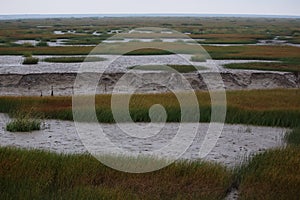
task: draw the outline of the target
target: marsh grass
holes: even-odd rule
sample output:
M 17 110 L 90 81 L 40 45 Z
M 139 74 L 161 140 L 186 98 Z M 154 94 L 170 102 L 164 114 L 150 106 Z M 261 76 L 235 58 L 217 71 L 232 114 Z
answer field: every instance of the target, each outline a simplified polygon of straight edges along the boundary
M 300 180 L 298 176 L 300 173 L 300 167 L 299 169 L 300 161 L 299 159 L 300 155 L 300 131 L 299 127 L 295 127 L 291 132 L 287 132 L 284 138 L 287 144 L 287 146 L 283 148 L 267 150 L 267 151 L 258 154 L 251 158 L 245 157 L 240 166 L 235 167 L 233 171 L 235 177 L 232 186 L 234 188 L 238 188 L 240 194 L 239 199 L 297 199 L 300 194 Z
M 207 56 L 203 55 L 195 55 L 191 57 L 191 61 L 196 62 L 206 62 L 207 58 Z
M 287 46 L 233 46 L 222 47 L 208 46 L 203 46 L 207 51 L 212 58 L 215 59 L 244 59 L 265 60 L 279 60 L 294 59 L 298 59 L 300 58 L 299 53 L 299 47 Z
M 285 139 L 288 144 L 291 145 L 296 146 L 300 146 L 300 127 L 297 127 L 295 128 L 290 132 L 285 135 Z
M 154 172 L 139 174 L 132 174 L 117 171 L 107 167 L 102 164 L 90 155 L 62 155 L 36 150 L 23 150 L 8 148 L 0 148 L 0 198 L 3 199 L 100 199 L 204 199 L 223 199 L 232 181 L 232 176 L 231 171 L 217 164 L 198 161 L 190 162 L 184 161 L 180 161 L 158 171 Z
M 18 119 L 14 119 L 11 123 L 10 121 L 6 126 L 6 130 L 10 132 L 29 132 L 42 129 L 41 128 L 41 123 L 40 121 L 36 119 L 24 118 L 16 118 Z
M 32 117 L 33 116 L 32 112 L 24 112 L 20 111 L 13 115 L 17 118 L 14 119 L 6 125 L 6 130 L 10 132 L 29 132 L 42 129 L 41 128 L 41 120 L 40 120 L 36 118 Z
M 142 66 L 137 66 L 129 67 L 128 69 L 138 70 L 151 71 L 168 71 L 173 72 L 173 70 L 174 70 L 180 73 L 186 73 L 195 72 L 199 70 L 203 70 L 206 69 L 205 67 L 189 65 L 167 65 L 167 67 L 163 65 L 144 65 Z
M 201 41 L 198 43 L 203 44 L 254 44 L 258 42 L 258 40 L 257 39 L 249 38 L 237 38 L 239 37 L 233 38 L 225 38 L 224 35 L 222 39 L 222 37 L 218 38 L 208 38 L 204 41 Z
M 299 147 L 286 147 L 288 148 L 281 149 L 269 150 L 263 153 L 256 155 L 241 167 L 237 170 L 236 179 L 240 194 L 239 198 L 242 199 L 297 199 L 300 195 L 300 181 L 299 177 L 300 171 L 300 161 L 299 159 L 300 155 L 300 151 Z
M 212 59 L 244 59 L 267 60 L 298 59 L 300 58 L 299 49 L 298 47 L 286 46 L 230 46 L 226 47 L 206 46 L 203 45 L 203 47 L 208 53 Z M 16 47 L 0 47 L 0 55 L 21 55 L 25 52 L 29 51 L 36 55 L 86 55 L 90 54 L 94 47 L 86 46 L 82 46 L 79 48 L 75 46 L 57 47 L 24 47 L 20 46 Z M 161 50 L 153 49 L 149 48 L 143 49 L 142 43 L 138 45 L 139 43 L 129 43 L 124 46 L 113 44 L 100 44 L 108 48 L 99 48 L 92 54 L 119 54 L 135 47 L 140 49 L 127 53 L 130 55 L 168 55 L 173 54 L 169 52 Z M 173 50 L 173 52 L 184 54 L 191 54 L 193 55 L 199 53 L 192 45 L 186 45 L 177 43 L 171 44 L 168 44 L 168 48 Z M 157 45 L 160 43 L 154 42 L 153 45 Z
M 40 42 L 36 44 L 36 46 L 45 47 L 49 46 L 47 45 L 49 44 L 45 41 L 40 41 Z
M 73 63 L 90 62 L 97 62 L 106 60 L 105 58 L 97 57 L 48 57 L 50 58 L 45 58 L 44 60 L 45 62 L 60 63 Z
M 23 55 L 24 58 L 31 57 L 32 57 L 32 53 L 30 52 L 24 52 Z
M 30 47 L 28 48 L 33 47 L 35 46 L 33 44 L 29 42 L 26 42 L 21 45 L 22 46 L 27 48 Z
M 29 57 L 25 57 L 25 58 L 22 64 L 25 65 L 33 65 L 38 64 L 39 60 L 39 58 Z
M 242 91 L 227 91 L 227 108 L 226 123 L 239 124 L 246 124 L 270 126 L 295 127 L 299 126 L 300 122 L 300 93 L 298 89 L 279 89 L 275 90 L 264 90 Z M 45 118 L 67 120 L 73 120 L 72 105 L 72 97 L 66 97 L 0 97 L 0 112 L 7 113 L 22 109 L 26 112 L 26 108 L 30 108 L 34 107 L 35 112 L 42 114 Z M 181 122 L 181 111 L 178 100 L 174 94 L 167 93 L 165 94 L 136 94 L 131 97 L 129 108 L 132 119 L 137 122 L 150 122 L 149 110 L 153 104 L 160 104 L 165 107 L 167 114 L 167 122 Z M 111 95 L 98 95 L 95 97 L 96 105 L 96 114 L 100 122 L 107 123 L 114 123 L 114 118 L 111 111 Z M 210 122 L 211 116 L 211 106 L 210 97 L 208 92 L 197 92 L 196 94 L 198 99 L 200 111 L 200 122 Z M 83 112 L 85 109 L 84 104 L 80 113 L 82 119 L 88 119 L 89 112 Z M 122 94 L 119 98 L 122 99 Z
M 171 52 L 170 52 L 166 50 L 151 48 L 144 48 L 140 49 L 134 50 L 123 55 L 139 56 L 137 55 L 170 55 L 175 53 Z
M 58 155 L 47 152 L 18 150 L 7 148 L 0 148 L 0 199 L 163 199 L 224 199 L 227 190 L 234 186 L 240 189 L 240 199 L 299 199 L 300 193 L 299 164 L 299 128 L 295 128 L 286 138 L 289 145 L 286 149 L 270 150 L 246 161 L 244 165 L 238 170 L 233 182 L 229 171 L 220 166 L 202 162 L 182 163 L 176 163 L 164 169 L 154 173 L 136 175 L 118 172 L 106 167 L 88 155 Z M 0 55 L 21 55 L 26 52 L 31 52 L 35 55 L 88 55 L 94 47 L 34 47 L 30 44 L 21 45 L 13 44 L 13 41 L 25 39 L 69 39 L 68 44 L 97 44 L 107 36 L 93 37 L 82 34 L 75 35 L 71 34 L 59 35 L 52 34 L 54 29 L 77 30 L 83 30 L 87 24 L 92 24 L 91 29 L 103 32 L 122 26 L 128 28 L 149 26 L 156 27 L 161 25 L 175 29 L 179 31 L 191 33 L 191 37 L 197 39 L 206 39 L 210 43 L 252 43 L 259 39 L 271 39 L 276 35 L 287 35 L 294 36 L 288 41 L 299 44 L 299 30 L 294 29 L 299 26 L 299 20 L 294 19 L 246 18 L 200 18 L 165 18 L 137 18 L 132 19 L 122 18 L 115 18 L 47 19 L 48 28 L 38 28 L 42 21 L 36 19 L 20 20 L 1 20 L 0 40 L 6 44 L 0 47 Z M 230 123 L 246 123 L 260 125 L 295 127 L 299 127 L 300 121 L 300 94 L 299 90 L 232 91 L 227 93 L 228 103 L 228 111 L 226 121 Z M 41 98 L 37 97 L 0 97 L 0 112 L 13 113 L 17 110 L 22 110 L 27 113 L 27 107 L 34 107 L 38 113 L 42 113 L 48 118 L 72 120 L 72 101 L 70 97 Z M 300 59 L 299 48 L 287 46 L 254 46 L 224 47 L 204 46 L 213 59 L 240 59 L 275 60 L 282 61 Z M 131 112 L 135 121 L 149 121 L 148 110 L 153 103 L 163 103 L 169 113 L 168 121 L 180 121 L 180 110 L 174 96 L 167 94 L 162 95 L 135 95 L 132 100 L 131 107 Z M 110 109 L 110 95 L 101 95 L 96 97 L 97 117 L 103 122 L 114 122 Z M 210 99 L 208 94 L 200 91 L 197 95 L 201 110 L 201 121 L 207 122 L 210 118 Z M 267 66 L 268 70 L 281 68 L 288 71 L 293 70 L 299 71 L 299 67 L 294 68 L 296 62 L 285 66 Z M 157 51 L 140 50 L 137 55 L 159 55 Z M 116 54 L 121 52 L 118 45 L 112 45 L 109 53 Z M 193 51 L 177 46 L 176 50 L 181 53 L 187 53 L 194 54 Z M 97 54 L 107 54 L 104 50 L 99 50 Z
M 58 47 L 53 47 L 50 46 L 46 47 L 31 47 L 33 48 L 25 47 L 8 47 L 10 48 L 4 47 L 0 47 L 0 54 L 3 55 L 21 55 L 29 51 L 33 53 L 31 54 L 38 55 L 87 55 L 91 52 L 94 47 L 87 46 L 83 46 L 79 48 L 74 46 Z
M 228 64 L 224 66 L 224 67 L 232 69 L 244 69 L 259 70 L 276 71 L 280 71 L 295 72 L 299 72 L 300 70 L 300 64 L 298 63 L 236 63 L 232 64 Z

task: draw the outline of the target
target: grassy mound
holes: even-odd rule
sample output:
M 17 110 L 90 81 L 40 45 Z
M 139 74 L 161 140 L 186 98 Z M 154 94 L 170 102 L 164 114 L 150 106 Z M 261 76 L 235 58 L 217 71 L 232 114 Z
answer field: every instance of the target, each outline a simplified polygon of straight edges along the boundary
M 140 55 L 168 55 L 175 54 L 166 50 L 151 48 L 141 48 L 143 49 L 138 49 L 127 53 L 123 55 L 133 55 L 131 56 Z
M 104 61 L 105 59 L 106 58 L 96 57 L 52 57 L 48 58 L 45 58 L 44 60 L 45 62 L 60 63 L 73 63 L 90 62 L 95 62 Z
M 16 119 L 6 125 L 6 130 L 12 132 L 28 132 L 38 130 L 40 130 L 41 126 L 41 122 L 40 121 L 35 119 L 23 118 L 24 119 L 18 118 L 20 119 Z
M 228 64 L 224 66 L 224 67 L 232 69 L 241 69 L 254 70 L 258 70 L 275 71 L 279 71 L 296 72 L 300 72 L 300 65 L 297 63 L 282 63 L 278 62 L 266 63 L 261 63 L 257 62 L 259 63 L 240 63 Z
M 142 66 L 137 66 L 129 67 L 128 69 L 140 70 L 149 71 L 171 71 L 175 70 L 180 73 L 188 73 L 206 69 L 205 67 L 189 65 L 166 65 L 169 67 L 167 67 L 163 65 L 144 65 Z
M 25 65 L 31 65 L 38 64 L 39 60 L 39 58 L 29 57 L 25 57 L 25 58 L 22 64 Z
M 207 58 L 206 56 L 202 55 L 194 55 L 196 56 L 192 56 L 191 59 L 192 62 L 206 62 Z

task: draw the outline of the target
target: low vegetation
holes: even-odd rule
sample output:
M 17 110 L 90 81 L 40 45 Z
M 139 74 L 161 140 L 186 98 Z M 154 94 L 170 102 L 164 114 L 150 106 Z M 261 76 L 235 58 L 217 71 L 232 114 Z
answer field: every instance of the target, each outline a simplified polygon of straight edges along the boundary
M 288 127 L 293 130 L 284 137 L 288 144 L 286 148 L 270 150 L 255 156 L 233 172 L 219 165 L 199 161 L 191 162 L 179 162 L 156 172 L 145 174 L 131 174 L 119 172 L 106 167 L 89 155 L 59 155 L 47 152 L 0 148 L 0 199 L 163 199 L 224 199 L 229 190 L 235 187 L 239 190 L 239 199 L 300 199 L 300 148 L 300 89 L 285 90 L 274 90 L 232 91 L 227 92 L 227 123 L 236 123 Z M 137 17 L 133 18 L 82 18 L 44 19 L 0 20 L 0 55 L 23 55 L 29 65 L 39 61 L 31 55 L 88 55 L 98 43 L 110 37 L 107 32 L 114 29 L 130 30 L 135 27 L 165 27 L 187 33 L 193 39 L 206 39 L 199 42 L 213 59 L 248 59 L 281 61 L 283 63 L 252 63 L 227 65 L 227 68 L 269 70 L 299 72 L 300 47 L 280 45 L 252 46 L 204 46 L 209 43 L 228 44 L 254 44 L 259 40 L 272 39 L 276 36 L 289 42 L 299 44 L 300 40 L 298 28 L 300 24 L 300 19 L 250 18 L 220 18 L 174 17 L 170 18 Z M 31 109 L 47 118 L 68 120 L 72 120 L 72 97 L 0 97 L 0 111 L 17 118 L 5 127 L 11 131 L 30 131 L 40 126 L 31 114 Z M 130 113 L 135 122 L 149 122 L 149 108 L 154 104 L 163 104 L 168 114 L 168 122 L 180 122 L 181 110 L 175 96 L 171 94 L 137 95 L 132 96 L 130 103 Z M 140 45 L 140 49 L 128 53 L 127 55 L 168 55 L 172 52 L 150 48 L 144 48 L 142 42 L 132 42 L 127 45 L 109 44 L 109 48 L 99 48 L 94 54 L 119 54 Z M 99 95 L 95 97 L 97 116 L 100 122 L 114 122 L 110 107 L 111 103 L 111 95 Z M 208 92 L 197 92 L 201 115 L 201 122 L 210 122 L 210 97 Z M 176 43 L 167 44 L 174 52 L 193 55 L 200 52 L 194 52 L 193 46 Z M 47 46 L 45 41 L 55 41 L 59 39 L 67 39 L 64 44 L 73 45 L 93 45 L 95 46 L 76 46 L 54 47 Z M 52 58 L 52 62 L 82 62 L 84 57 L 77 58 Z M 14 44 L 16 40 L 27 40 L 44 41 L 35 46 L 30 43 Z M 194 56 L 191 61 L 200 62 L 206 61 L 203 57 Z M 18 118 L 16 111 L 22 111 L 28 118 Z M 146 44 L 156 47 L 160 39 Z M 64 34 L 54 34 L 53 30 L 61 30 Z M 94 31 L 103 33 L 98 36 L 91 36 Z M 74 30 L 77 34 L 70 34 L 66 30 Z M 46 21 L 48 26 L 39 26 Z M 171 33 L 164 37 L 174 37 Z
M 39 58 L 31 57 L 25 57 L 23 63 L 21 64 L 26 65 L 33 65 L 38 64 L 39 60 Z
M 299 36 L 295 36 L 290 38 L 284 38 L 289 41 L 287 42 L 290 42 L 294 44 L 300 44 L 300 36 L 298 35 Z
M 238 174 L 239 180 L 239 187 L 240 199 L 297 199 L 300 195 L 300 180 L 299 176 L 300 172 L 300 151 L 299 147 L 288 147 L 284 149 L 269 150 L 263 153 L 257 155 L 253 158 L 240 169 Z
M 288 144 L 292 146 L 300 146 L 300 127 L 297 127 L 295 128 L 290 132 L 285 135 L 285 139 Z
M 150 199 L 224 199 L 233 177 L 230 171 L 220 165 L 197 161 L 193 162 L 178 162 L 158 171 L 149 173 L 139 174 L 133 174 L 116 171 L 103 165 L 96 159 L 89 155 L 58 155 L 50 152 L 20 150 L 8 148 L 0 148 L 0 199 Z
M 275 71 L 279 71 L 296 72 L 300 72 L 300 66 L 299 62 L 297 63 L 286 63 L 276 62 L 273 62 L 269 63 L 240 63 L 228 64 L 224 66 L 224 67 L 232 69 L 239 69 L 256 70 L 260 70 Z
M 257 39 L 247 38 L 225 38 L 225 36 L 221 37 L 219 38 L 209 38 L 204 41 L 201 41 L 198 43 L 203 44 L 254 44 L 258 42 L 258 40 Z
M 300 58 L 299 54 L 300 50 L 300 48 L 291 46 L 256 46 L 252 45 L 254 46 L 227 46 L 223 47 L 209 46 L 203 46 L 207 51 L 212 58 L 215 59 L 244 59 L 265 60 L 291 60 L 298 59 Z
M 30 52 L 24 52 L 23 55 L 24 58 L 31 57 L 32 57 L 32 53 Z
M 191 57 L 191 61 L 196 62 L 205 62 L 207 60 L 207 56 L 201 55 L 196 55 Z
M 104 61 L 105 59 L 106 58 L 96 57 L 48 57 L 50 58 L 45 58 L 44 60 L 45 62 L 60 63 L 73 63 L 90 62 L 95 62 Z
M 37 130 L 40 130 L 41 126 L 41 122 L 40 121 L 35 119 L 26 118 L 20 119 L 22 118 L 16 118 L 18 119 L 14 119 L 11 123 L 10 121 L 6 126 L 6 130 L 12 132 L 29 132 Z
M 206 69 L 205 67 L 189 65 L 166 65 L 168 66 L 160 65 L 144 65 L 142 66 L 137 66 L 129 67 L 128 69 L 138 70 L 149 71 L 171 71 L 171 72 L 175 70 L 176 71 L 180 73 L 186 73 L 195 72 L 199 70 L 203 70 Z
M 167 55 L 174 54 L 174 53 L 164 50 L 160 49 L 150 48 L 141 48 L 143 49 L 139 49 L 131 51 L 123 55 L 133 55 L 131 56 L 138 55 Z
M 49 44 L 45 41 L 41 41 L 37 43 L 36 46 L 45 47 L 49 46 L 47 45 Z
M 300 153 L 300 128 L 296 127 L 290 132 L 285 135 L 285 140 L 288 146 L 281 149 L 272 149 L 256 155 L 252 158 L 245 160 L 243 164 L 235 169 L 235 180 L 233 186 L 239 188 L 239 198 L 242 199 L 297 199 L 300 195 L 300 180 L 299 176 L 300 172 L 300 159 L 299 161 Z
M 227 91 L 227 110 L 226 123 L 232 123 L 247 124 L 271 126 L 296 127 L 300 125 L 300 94 L 299 89 L 280 89 L 276 90 L 264 90 L 242 91 Z M 67 120 L 73 120 L 72 107 L 72 97 L 0 97 L 0 112 L 10 113 L 16 110 L 25 110 L 34 107 L 35 111 L 47 118 Z M 168 115 L 167 122 L 181 122 L 181 110 L 177 99 L 174 94 L 136 94 L 131 97 L 130 104 L 130 111 L 132 119 L 137 122 L 149 122 L 150 118 L 148 113 L 151 106 L 155 104 L 160 104 L 164 106 Z M 114 119 L 111 110 L 111 95 L 96 95 L 96 109 L 98 121 L 108 123 L 114 123 Z M 200 110 L 200 122 L 210 122 L 211 108 L 210 96 L 208 92 L 196 92 L 198 98 Z M 83 113 L 83 118 L 87 118 Z
M 33 114 L 29 112 L 25 113 L 27 112 L 21 113 L 20 111 L 13 115 L 17 118 L 14 119 L 6 125 L 6 130 L 12 132 L 29 132 L 42 129 L 41 128 L 41 121 L 38 119 L 32 118 Z
M 275 60 L 279 61 L 284 60 L 300 60 L 300 53 L 299 55 L 300 48 L 291 46 L 276 46 L 276 48 L 273 46 L 229 46 L 225 47 L 209 46 L 203 46 L 205 49 L 213 59 L 244 59 L 267 60 Z M 75 46 L 61 47 L 0 47 L 0 55 L 22 55 L 26 52 L 32 52 L 33 55 L 86 55 L 90 54 L 95 47 L 83 46 L 79 48 Z M 137 44 L 133 44 L 129 43 L 124 46 L 115 44 L 114 45 L 108 44 L 104 44 L 110 46 L 106 48 L 98 48 L 92 53 L 97 54 L 119 54 L 127 51 L 132 48 L 138 47 Z M 141 42 L 141 49 L 133 51 L 128 53 L 128 55 L 168 55 L 173 53 L 168 51 L 155 49 L 143 49 L 143 46 Z M 200 51 L 195 50 L 192 45 L 178 44 L 167 44 L 174 52 L 185 54 L 196 54 Z
M 21 44 L 21 46 L 28 48 L 34 47 L 35 45 L 29 42 L 24 42 L 26 43 Z

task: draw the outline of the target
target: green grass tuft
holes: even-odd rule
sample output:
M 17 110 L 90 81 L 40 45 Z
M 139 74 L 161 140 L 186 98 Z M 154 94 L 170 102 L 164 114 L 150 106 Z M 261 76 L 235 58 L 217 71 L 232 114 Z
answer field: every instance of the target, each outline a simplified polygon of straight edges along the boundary
M 24 58 L 32 57 L 32 53 L 30 52 L 24 52 L 23 55 Z
M 16 118 L 14 119 L 6 125 L 6 130 L 12 132 L 29 132 L 42 129 L 41 128 L 41 121 L 42 115 L 39 114 L 33 111 L 33 109 L 31 110 L 26 110 L 28 111 L 21 110 L 9 111 L 10 116 L 14 116 Z
M 40 41 L 39 44 L 38 42 L 36 46 L 43 47 L 47 47 L 48 45 L 49 44 L 45 41 Z
M 201 55 L 194 55 L 196 56 L 192 56 L 191 59 L 192 62 L 206 62 L 207 58 L 207 56 Z
M 38 64 L 39 60 L 39 58 L 30 57 L 26 57 L 23 62 L 22 64 L 25 65 L 29 65 Z
M 29 132 L 42 129 L 41 128 L 41 123 L 40 121 L 36 119 L 24 118 L 17 118 L 10 122 L 6 125 L 6 130 L 12 132 Z

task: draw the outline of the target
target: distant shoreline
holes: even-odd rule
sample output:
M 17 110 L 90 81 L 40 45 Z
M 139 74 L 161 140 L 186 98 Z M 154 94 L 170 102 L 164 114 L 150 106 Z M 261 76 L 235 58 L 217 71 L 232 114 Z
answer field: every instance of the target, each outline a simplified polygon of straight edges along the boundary
M 248 18 L 289 18 L 296 19 L 300 18 L 300 16 L 290 15 L 275 15 L 243 14 L 19 14 L 13 15 L 9 14 L 5 15 L 1 14 L 0 16 L 0 20 L 7 20 L 28 19 L 36 19 L 57 18 L 84 18 L 95 17 L 97 18 L 114 17 L 118 18 L 123 17 L 222 17 L 226 18 L 227 17 Z

